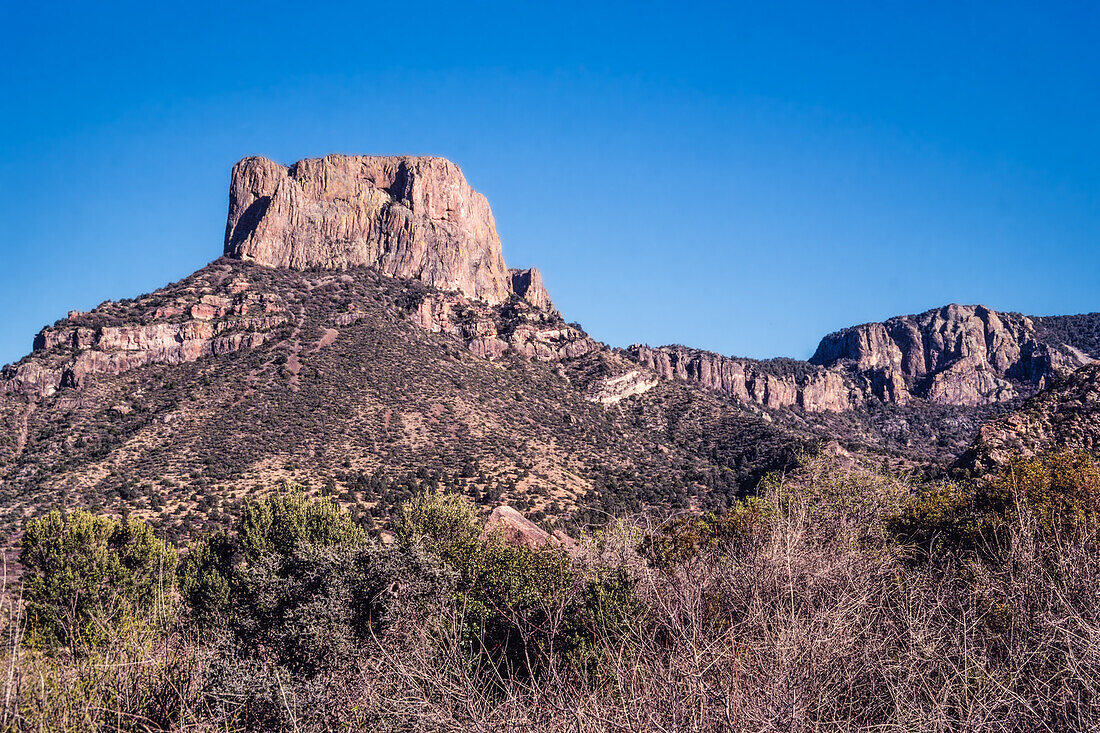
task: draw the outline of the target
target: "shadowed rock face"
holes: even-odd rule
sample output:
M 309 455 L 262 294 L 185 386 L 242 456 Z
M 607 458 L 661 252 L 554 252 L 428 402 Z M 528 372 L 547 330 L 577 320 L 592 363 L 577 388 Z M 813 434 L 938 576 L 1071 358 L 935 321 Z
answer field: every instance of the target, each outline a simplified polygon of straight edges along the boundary
M 508 299 L 512 291 L 512 277 L 505 265 L 491 210 L 485 198 L 471 189 L 457 166 L 445 159 L 428 157 L 330 156 L 299 161 L 288 168 L 261 157 L 244 158 L 233 168 L 225 243 L 225 255 L 269 266 L 302 269 L 317 267 L 335 269 L 367 265 L 393 276 L 412 278 L 496 305 Z

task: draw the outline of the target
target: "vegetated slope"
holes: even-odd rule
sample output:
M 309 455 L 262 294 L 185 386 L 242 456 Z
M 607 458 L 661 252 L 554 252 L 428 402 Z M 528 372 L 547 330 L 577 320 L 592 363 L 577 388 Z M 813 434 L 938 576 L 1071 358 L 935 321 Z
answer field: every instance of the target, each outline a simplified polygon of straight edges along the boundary
M 772 426 L 740 406 L 679 384 L 663 383 L 625 401 L 606 405 L 592 399 L 593 383 L 631 365 L 603 346 L 573 359 L 545 362 L 508 352 L 494 361 L 472 354 L 461 336 L 425 330 L 418 314 L 424 303 L 447 296 L 420 282 L 386 277 L 369 268 L 299 272 L 223 258 L 180 282 L 132 301 L 107 304 L 89 314 L 76 314 L 39 335 L 41 349 L 4 372 L 30 378 L 0 397 L 0 414 L 8 440 L 0 448 L 0 495 L 10 532 L 20 518 L 58 504 L 157 517 L 172 531 L 187 535 L 222 516 L 241 497 L 291 479 L 336 496 L 368 516 L 384 515 L 393 503 L 439 481 L 462 489 L 482 504 L 510 502 L 535 514 L 559 515 L 587 507 L 637 507 L 644 503 L 724 505 L 767 471 L 785 468 L 811 442 L 806 436 Z M 249 295 L 261 293 L 270 327 L 255 347 L 200 346 L 195 359 L 163 364 L 143 356 L 133 368 L 119 360 L 149 353 L 175 362 L 175 347 L 148 352 L 140 342 L 166 322 L 172 333 L 198 327 L 176 311 L 216 306 L 211 328 L 231 337 L 239 321 L 217 315 Z M 80 327 L 133 348 L 102 352 L 72 343 L 88 338 Z M 506 318 L 516 304 L 469 306 Z
M 244 495 L 291 478 L 338 497 L 371 518 L 420 488 L 446 482 L 485 504 L 509 501 L 538 516 L 656 505 L 721 507 L 756 484 L 764 473 L 790 466 L 796 455 L 828 440 L 902 468 L 947 466 L 972 438 L 981 422 L 1011 409 L 1051 378 L 1086 363 L 1096 351 L 1096 315 L 1036 319 L 977 306 L 952 306 L 830 334 L 811 361 L 738 359 L 680 346 L 611 350 L 560 318 L 537 270 L 507 269 L 488 202 L 469 187 L 457 166 L 438 158 L 330 156 L 285 166 L 260 158 L 245 158 L 233 170 L 223 259 L 155 293 L 73 314 L 37 335 L 33 353 L 0 374 L 0 505 L 8 509 L 5 530 L 52 503 L 161 517 L 175 532 L 188 533 L 219 517 Z
M 921 400 L 902 405 L 867 401 L 860 408 L 841 412 L 807 413 L 789 410 L 774 414 L 776 422 L 790 429 L 828 436 L 848 451 L 870 457 L 874 455 L 893 470 L 918 470 L 930 476 L 939 475 L 972 443 L 980 427 L 987 421 L 1010 412 L 1022 402 L 1018 400 L 973 406 L 942 405 Z
M 972 446 L 960 458 L 955 467 L 967 473 L 982 474 L 991 472 L 1015 455 L 1028 456 L 1048 451 L 1086 451 L 1100 458 L 1100 364 L 1092 364 L 1056 380 L 1047 388 L 1026 402 L 1016 411 L 987 423 L 981 429 Z
M 1034 317 L 1037 330 L 1045 340 L 1070 346 L 1083 352 L 1095 359 L 1100 359 L 1100 313 L 1091 313 L 1073 315 Z

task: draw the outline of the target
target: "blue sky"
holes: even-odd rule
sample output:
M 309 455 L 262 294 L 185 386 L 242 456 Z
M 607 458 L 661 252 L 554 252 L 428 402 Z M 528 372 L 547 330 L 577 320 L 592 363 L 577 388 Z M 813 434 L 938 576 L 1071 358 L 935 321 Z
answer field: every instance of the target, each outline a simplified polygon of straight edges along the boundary
M 0 222 L 0 364 L 23 356 L 37 330 L 73 309 L 147 292 L 192 272 L 221 254 L 230 166 L 242 156 L 260 154 L 285 162 L 331 153 L 443 155 L 454 160 L 491 202 L 510 266 L 539 266 L 563 314 L 610 344 L 679 342 L 735 355 L 808 357 L 821 335 L 844 326 L 959 301 L 1036 314 L 1100 311 L 1100 7 L 1093 3 L 506 3 L 188 3 L 22 3 L 0 0 Z

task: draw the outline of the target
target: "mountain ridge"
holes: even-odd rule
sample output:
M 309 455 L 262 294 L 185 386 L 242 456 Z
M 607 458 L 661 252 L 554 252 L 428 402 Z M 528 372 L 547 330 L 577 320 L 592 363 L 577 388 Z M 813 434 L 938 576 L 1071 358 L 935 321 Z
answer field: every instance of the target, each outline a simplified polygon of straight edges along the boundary
M 981 422 L 1004 415 L 1046 386 L 1087 363 L 1100 344 L 1100 314 L 1036 318 L 974 306 L 952 305 L 827 334 L 810 361 L 740 359 L 682 346 L 611 348 L 562 319 L 537 269 L 508 268 L 488 204 L 446 159 L 409 156 L 329 156 L 284 166 L 262 158 L 246 158 L 233 167 L 223 256 L 184 279 L 148 294 L 75 313 L 39 331 L 30 354 L 0 370 L 0 503 L 10 510 L 9 524 L 51 502 L 139 511 L 187 534 L 212 522 L 243 496 L 283 479 L 308 482 L 363 512 L 368 521 L 414 491 L 444 481 L 483 503 L 506 500 L 549 517 L 658 504 L 695 508 L 722 507 L 755 488 L 765 473 L 793 467 L 798 455 L 828 445 L 905 469 L 947 466 L 973 439 Z

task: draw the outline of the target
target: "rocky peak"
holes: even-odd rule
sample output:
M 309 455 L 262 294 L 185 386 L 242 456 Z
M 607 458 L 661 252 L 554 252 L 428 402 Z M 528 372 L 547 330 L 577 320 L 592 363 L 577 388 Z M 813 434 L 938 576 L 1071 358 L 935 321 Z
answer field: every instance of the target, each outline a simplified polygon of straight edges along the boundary
M 287 167 L 261 157 L 244 158 L 233 167 L 225 245 L 228 256 L 269 266 L 304 269 L 316 267 L 338 269 L 361 265 L 374 266 L 387 275 L 411 278 L 493 304 L 505 302 L 512 291 L 512 277 L 505 265 L 491 210 L 484 196 L 472 190 L 457 166 L 443 158 L 398 156 L 394 157 L 330 155 L 319 159 L 305 159 Z
M 905 402 L 912 396 L 950 405 L 975 405 L 1008 400 L 1041 386 L 1050 375 L 1066 373 L 1090 361 L 1078 350 L 1041 341 L 1032 318 L 1015 313 L 999 313 L 979 304 L 968 306 L 952 304 L 917 315 L 899 316 L 880 323 L 870 323 L 845 329 L 824 337 L 811 360 L 813 364 L 856 372 L 869 379 L 871 383 L 891 387 L 877 395 L 888 401 Z
M 542 310 L 549 311 L 555 310 L 547 290 L 544 285 L 541 274 L 537 268 L 509 270 L 511 290 L 518 296 L 526 300 L 532 305 Z

